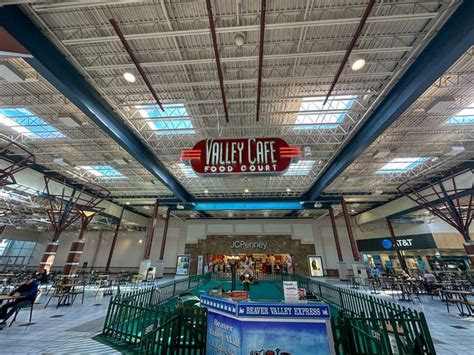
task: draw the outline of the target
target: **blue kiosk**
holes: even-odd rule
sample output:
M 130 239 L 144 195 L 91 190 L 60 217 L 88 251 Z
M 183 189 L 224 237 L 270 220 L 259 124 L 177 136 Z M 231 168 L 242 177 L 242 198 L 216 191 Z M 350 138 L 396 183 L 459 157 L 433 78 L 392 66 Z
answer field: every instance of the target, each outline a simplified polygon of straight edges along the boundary
M 250 355 L 319 355 L 334 354 L 333 341 L 330 320 L 330 310 L 328 305 L 316 303 L 299 303 L 236 301 L 232 299 L 206 295 L 201 295 L 201 306 L 208 309 L 206 355 Z

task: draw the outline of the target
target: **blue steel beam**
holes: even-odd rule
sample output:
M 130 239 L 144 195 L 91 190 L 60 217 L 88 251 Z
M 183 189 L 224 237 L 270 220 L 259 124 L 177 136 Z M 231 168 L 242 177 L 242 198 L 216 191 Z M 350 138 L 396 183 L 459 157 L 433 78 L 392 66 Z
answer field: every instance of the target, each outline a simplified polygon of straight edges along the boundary
M 237 210 L 292 210 L 296 209 L 298 210 L 307 208 L 303 202 L 293 201 L 287 201 L 283 200 L 279 201 L 265 202 L 261 201 L 257 202 L 250 200 L 243 202 L 236 200 L 229 200 L 225 202 L 210 202 L 206 200 L 202 200 L 187 204 L 181 204 L 181 208 L 177 208 L 180 204 L 167 204 L 170 209 L 175 210 L 198 211 L 213 211 L 230 210 L 228 211 Z
M 344 147 L 320 177 L 302 197 L 303 200 L 314 200 L 377 138 L 419 97 L 462 55 L 474 44 L 474 0 L 465 0 L 458 8 L 451 17 L 418 57 L 358 131 Z
M 228 211 L 237 210 L 310 210 L 315 209 L 328 208 L 330 204 L 323 204 L 322 207 L 315 208 L 313 203 L 308 203 L 301 201 L 276 200 L 271 202 L 267 201 L 268 202 L 263 201 L 257 202 L 250 200 L 244 202 L 236 200 L 229 200 L 225 202 L 210 202 L 206 200 L 202 200 L 189 204 L 183 205 L 180 209 L 190 211 L 213 211 L 230 210 Z M 177 204 L 169 204 L 167 206 L 173 210 L 178 210 Z
M 155 156 L 153 152 L 134 134 L 113 109 L 64 56 L 41 32 L 17 6 L 5 6 L 0 8 L 0 24 L 26 49 L 32 54 L 33 58 L 24 58 L 28 63 L 63 94 L 96 124 L 169 189 L 180 200 L 184 202 L 191 201 L 192 197 L 176 179 Z
M 218 203 L 200 202 L 194 204 L 192 209 L 195 210 L 207 211 L 230 210 L 291 210 L 302 209 L 302 205 L 298 202 L 292 201 L 283 201 L 279 202 L 222 202 Z

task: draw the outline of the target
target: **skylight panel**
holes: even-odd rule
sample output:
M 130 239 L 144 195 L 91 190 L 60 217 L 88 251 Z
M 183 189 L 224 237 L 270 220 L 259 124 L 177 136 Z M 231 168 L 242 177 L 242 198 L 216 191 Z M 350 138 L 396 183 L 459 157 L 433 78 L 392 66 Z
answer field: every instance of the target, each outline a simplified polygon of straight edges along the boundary
M 128 178 L 111 166 L 107 165 L 94 165 L 92 166 L 81 166 L 78 168 L 85 170 L 91 174 L 99 178 L 106 179 L 124 179 Z
M 163 104 L 164 112 L 157 105 L 140 105 L 136 106 L 140 114 L 144 118 L 153 118 L 153 120 L 147 120 L 149 127 L 161 135 L 178 135 L 195 134 L 195 130 L 187 112 L 186 107 L 182 104 L 172 103 L 174 104 Z
M 192 170 L 191 166 L 187 165 L 183 163 L 179 163 L 179 165 L 184 174 L 188 177 L 192 177 L 193 178 L 197 177 L 197 174 Z
M 21 191 L 32 195 L 36 195 L 40 192 L 39 191 L 28 187 L 23 185 L 17 184 L 11 184 L 7 186 L 18 191 Z
M 314 165 L 315 161 L 313 160 L 301 160 L 295 163 L 291 163 L 288 169 L 284 175 L 287 176 L 301 176 L 308 175 L 308 174 L 312 169 Z
M 64 134 L 60 132 L 54 127 L 35 115 L 25 108 L 6 108 L 4 109 L 0 109 L 0 124 L 7 126 L 17 132 L 25 135 L 33 139 L 65 138 Z
M 396 158 L 392 160 L 377 171 L 377 173 L 401 173 L 406 172 L 414 168 L 422 163 L 428 159 L 424 157 L 415 157 L 413 158 Z
M 337 128 L 339 124 L 343 121 L 348 111 L 354 104 L 356 96 L 350 95 L 338 95 L 334 96 L 330 96 L 327 103 L 323 105 L 325 98 L 324 96 L 308 97 L 303 98 L 298 115 L 296 117 L 294 129 L 297 130 L 332 129 Z
M 448 119 L 446 123 L 449 124 L 474 124 L 474 103 L 471 103 L 468 107 L 460 111 L 454 116 Z

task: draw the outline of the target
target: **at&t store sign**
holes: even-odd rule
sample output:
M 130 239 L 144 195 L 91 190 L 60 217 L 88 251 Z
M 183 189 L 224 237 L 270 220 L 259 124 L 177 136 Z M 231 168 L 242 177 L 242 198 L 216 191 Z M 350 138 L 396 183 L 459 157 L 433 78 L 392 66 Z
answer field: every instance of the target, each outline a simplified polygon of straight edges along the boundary
M 208 139 L 200 141 L 191 149 L 181 151 L 181 161 L 189 161 L 192 168 L 195 173 L 205 176 L 235 174 L 283 174 L 288 168 L 293 158 L 299 157 L 301 153 L 300 147 L 290 146 L 281 138 L 241 138 L 239 139 Z

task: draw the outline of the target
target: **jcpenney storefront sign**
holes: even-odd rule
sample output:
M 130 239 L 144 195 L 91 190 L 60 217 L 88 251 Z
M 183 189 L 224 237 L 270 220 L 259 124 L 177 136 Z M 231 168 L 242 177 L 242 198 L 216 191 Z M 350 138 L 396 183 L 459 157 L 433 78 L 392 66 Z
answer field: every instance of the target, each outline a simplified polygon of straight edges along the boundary
M 295 146 L 289 146 L 282 138 L 241 138 L 239 139 L 208 139 L 200 141 L 191 149 L 183 150 L 181 156 L 181 161 L 189 161 L 194 172 L 200 175 L 205 176 L 236 174 L 282 174 L 287 170 L 293 158 L 301 156 L 301 152 L 300 148 Z
M 399 249 L 403 250 L 426 249 L 436 249 L 437 247 L 435 242 L 431 233 L 423 234 L 403 236 L 397 238 L 397 244 Z M 357 240 L 358 249 L 362 252 L 379 251 L 389 251 L 395 249 L 391 238 L 389 236 L 384 238 L 378 238 L 362 240 Z
M 232 242 L 230 248 L 233 249 L 243 249 L 247 250 L 254 249 L 266 250 L 267 246 L 267 242 L 253 242 L 239 241 L 237 240 Z

